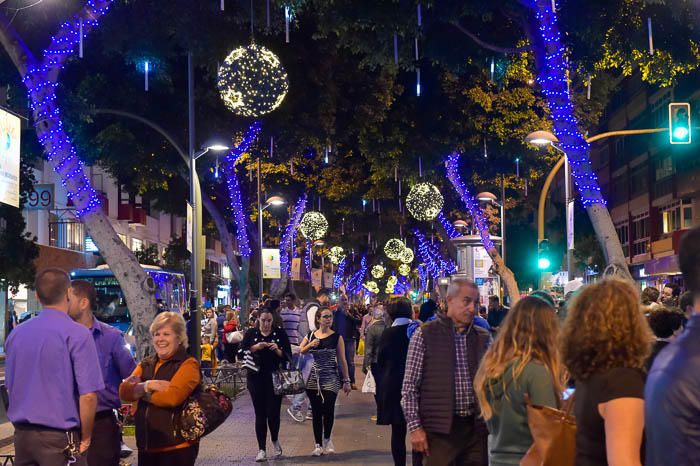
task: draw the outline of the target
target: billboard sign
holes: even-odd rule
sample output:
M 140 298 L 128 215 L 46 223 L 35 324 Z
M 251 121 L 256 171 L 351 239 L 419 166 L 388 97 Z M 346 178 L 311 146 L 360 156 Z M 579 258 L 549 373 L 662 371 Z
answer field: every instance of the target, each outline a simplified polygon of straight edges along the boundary
M 20 135 L 21 129 L 20 118 L 0 108 L 0 203 L 4 203 L 19 208 L 20 155 Z
M 281 278 L 280 255 L 279 249 L 269 249 L 265 248 L 262 250 L 263 256 L 263 278 L 268 279 L 277 279 Z

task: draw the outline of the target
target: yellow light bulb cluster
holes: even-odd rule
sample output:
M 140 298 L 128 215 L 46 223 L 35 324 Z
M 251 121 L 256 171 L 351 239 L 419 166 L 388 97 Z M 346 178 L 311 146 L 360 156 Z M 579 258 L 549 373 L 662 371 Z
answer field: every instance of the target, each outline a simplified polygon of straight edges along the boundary
M 381 265 L 374 265 L 371 270 L 371 274 L 375 279 L 379 279 L 383 277 L 385 272 L 385 268 Z
M 345 254 L 343 248 L 339 246 L 333 246 L 330 250 L 328 254 L 329 259 L 331 263 L 337 265 L 341 262 L 344 257 L 345 259 Z
M 279 107 L 288 92 L 289 86 L 287 74 L 278 57 L 266 48 L 255 44 L 234 49 L 226 58 L 218 71 L 217 85 L 222 99 L 228 108 L 238 115 L 249 117 L 257 117 L 268 113 Z
M 328 227 L 328 222 L 323 214 L 319 212 L 307 212 L 303 217 L 299 225 L 300 231 L 305 238 L 313 241 L 320 239 L 326 234 Z
M 411 269 L 410 265 L 406 264 L 401 264 L 398 268 L 398 272 L 403 276 L 408 276 L 410 273 Z
M 434 219 L 442 209 L 444 204 L 444 199 L 439 190 L 435 185 L 425 182 L 416 184 L 412 187 L 406 199 L 406 207 L 411 214 L 416 220 L 423 221 L 429 221 Z
M 385 291 L 388 294 L 392 294 L 398 281 L 397 277 L 393 275 L 387 279 L 387 285 Z
M 375 281 L 369 281 L 362 286 L 367 289 L 370 293 L 376 294 L 380 292 L 378 285 Z
M 414 253 L 412 249 L 407 247 L 402 251 L 400 258 L 398 259 L 404 264 L 410 264 L 414 259 Z
M 406 247 L 404 243 L 399 239 L 394 238 L 389 240 L 388 240 L 384 247 L 384 251 L 387 257 L 392 260 L 399 260 L 401 255 Z

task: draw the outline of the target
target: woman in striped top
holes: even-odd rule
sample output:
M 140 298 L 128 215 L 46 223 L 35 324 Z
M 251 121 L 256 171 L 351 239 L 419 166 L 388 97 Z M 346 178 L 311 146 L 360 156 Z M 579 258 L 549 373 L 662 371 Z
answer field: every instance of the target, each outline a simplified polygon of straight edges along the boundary
M 341 388 L 346 394 L 350 394 L 351 388 L 347 362 L 345 358 L 345 347 L 343 338 L 331 329 L 333 321 L 333 312 L 327 308 L 319 308 L 315 316 L 317 330 L 308 334 L 301 342 L 299 350 L 303 353 L 309 352 L 314 356 L 314 361 L 306 387 L 312 410 L 315 445 L 312 455 L 319 456 L 325 453 L 335 453 L 335 448 L 331 439 L 331 433 L 334 421 L 334 411 L 337 394 Z M 343 374 L 342 385 L 338 373 L 338 367 Z

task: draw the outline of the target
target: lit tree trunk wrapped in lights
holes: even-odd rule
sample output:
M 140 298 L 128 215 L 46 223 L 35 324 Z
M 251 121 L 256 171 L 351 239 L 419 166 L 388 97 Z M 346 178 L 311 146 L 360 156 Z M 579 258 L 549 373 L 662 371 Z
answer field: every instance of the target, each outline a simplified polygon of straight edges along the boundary
M 148 328 L 155 313 L 156 306 L 154 294 L 155 286 L 153 279 L 146 274 L 132 253 L 120 239 L 102 210 L 100 199 L 85 173 L 83 164 L 79 158 L 71 141 L 64 129 L 60 111 L 56 101 L 56 90 L 60 71 L 70 57 L 76 54 L 82 33 L 87 34 L 96 27 L 102 16 L 107 12 L 113 0 L 89 0 L 80 12 L 62 24 L 39 60 L 35 58 L 20 36 L 4 16 L 0 16 L 0 41 L 15 65 L 28 91 L 37 136 L 44 149 L 47 158 L 66 189 L 68 197 L 75 206 L 75 214 L 84 224 L 121 286 L 130 312 L 137 342 L 138 358 L 143 357 L 149 345 Z
M 607 262 L 613 273 L 631 279 L 622 248 L 604 199 L 601 193 L 597 177 L 592 167 L 589 155 L 589 146 L 580 130 L 573 112 L 574 107 L 568 90 L 566 72 L 565 49 L 562 43 L 556 15 L 552 8 L 554 3 L 552 0 L 532 0 L 526 3 L 535 13 L 538 29 L 529 31 L 530 40 L 535 46 L 535 55 L 537 62 L 538 80 L 548 103 L 554 125 L 554 132 L 560 142 L 560 146 L 566 153 L 572 168 L 572 173 L 577 187 L 581 195 L 582 202 L 588 213 L 599 241 L 605 254 Z
M 501 256 L 490 238 L 488 225 L 478 204 L 471 194 L 459 175 L 458 164 L 460 154 L 455 152 L 449 155 L 445 163 L 447 171 L 447 176 L 456 191 L 465 205 L 477 229 L 483 245 L 485 249 L 493 261 L 493 269 L 500 276 L 503 281 L 510 300 L 511 306 L 515 304 L 520 298 L 520 293 L 517 282 L 513 273 L 505 264 Z
M 270 294 L 273 296 L 280 296 L 287 288 L 290 281 L 291 269 L 292 250 L 294 247 L 294 233 L 298 226 L 305 211 L 308 200 L 308 196 L 304 193 L 297 201 L 289 221 L 281 238 L 279 250 L 280 250 L 280 260 L 281 278 L 272 282 Z

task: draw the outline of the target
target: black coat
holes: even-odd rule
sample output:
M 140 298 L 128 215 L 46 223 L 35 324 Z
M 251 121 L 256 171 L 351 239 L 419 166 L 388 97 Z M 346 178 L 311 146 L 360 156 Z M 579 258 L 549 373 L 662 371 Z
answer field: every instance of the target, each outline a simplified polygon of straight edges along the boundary
M 388 425 L 400 423 L 405 421 L 401 405 L 401 390 L 403 382 L 409 341 L 407 334 L 407 324 L 385 329 L 380 340 L 376 367 L 377 369 L 375 376 L 376 385 L 377 415 L 377 425 Z

